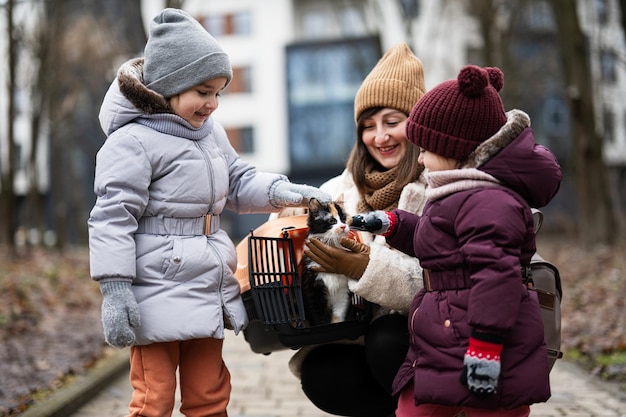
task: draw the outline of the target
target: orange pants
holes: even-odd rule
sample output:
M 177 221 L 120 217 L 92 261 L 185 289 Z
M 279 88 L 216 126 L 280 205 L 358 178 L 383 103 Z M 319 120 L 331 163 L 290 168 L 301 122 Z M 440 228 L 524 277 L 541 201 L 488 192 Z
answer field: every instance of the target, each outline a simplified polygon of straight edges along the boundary
M 223 340 L 211 338 L 205 338 L 182 341 L 153 343 L 148 345 L 130 347 L 130 381 L 134 390 L 129 407 L 129 417 L 170 417 L 175 403 L 176 379 L 176 372 L 178 368 L 180 381 L 181 405 L 180 412 L 188 417 L 227 417 L 226 407 L 229 401 L 231 388 L 229 372 L 222 359 L 222 350 Z

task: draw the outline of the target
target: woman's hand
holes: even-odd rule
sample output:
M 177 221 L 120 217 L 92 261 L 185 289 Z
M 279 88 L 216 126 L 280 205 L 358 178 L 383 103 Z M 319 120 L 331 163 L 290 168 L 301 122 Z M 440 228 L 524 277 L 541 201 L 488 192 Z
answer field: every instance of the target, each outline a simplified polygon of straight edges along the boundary
M 304 254 L 320 265 L 311 268 L 318 272 L 338 273 L 359 281 L 369 262 L 369 256 L 370 250 L 369 246 L 346 237 L 343 237 L 340 242 L 343 247 L 347 249 L 337 248 L 323 243 L 319 240 L 315 238 L 311 238 L 307 243 L 308 248 Z

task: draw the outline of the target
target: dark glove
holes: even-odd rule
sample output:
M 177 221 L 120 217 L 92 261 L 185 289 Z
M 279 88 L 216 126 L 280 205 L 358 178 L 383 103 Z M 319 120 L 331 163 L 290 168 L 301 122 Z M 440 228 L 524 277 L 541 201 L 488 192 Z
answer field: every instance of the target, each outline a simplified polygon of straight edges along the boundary
M 479 339 L 475 331 L 473 336 L 469 338 L 469 346 L 464 357 L 464 365 L 460 380 L 463 385 L 467 386 L 469 390 L 475 394 L 482 395 L 488 395 L 497 393 L 497 386 L 501 368 L 500 361 L 500 355 L 504 346 L 501 344 Z
M 131 346 L 135 341 L 135 334 L 133 329 L 140 327 L 140 317 L 138 304 L 132 292 L 130 281 L 122 281 L 116 280 L 105 279 L 99 283 L 103 297 L 101 314 L 105 337 L 106 342 L 115 347 L 121 348 Z
M 351 229 L 356 230 L 360 230 L 382 235 L 393 231 L 397 222 L 396 216 L 392 212 L 388 212 L 380 210 L 374 211 L 354 215 L 348 223 Z
M 338 273 L 357 280 L 361 278 L 369 262 L 369 256 L 370 248 L 366 245 L 344 236 L 339 243 L 348 250 L 326 245 L 316 238 L 312 238 L 307 242 L 308 250 L 305 250 L 305 255 L 320 265 L 312 267 L 313 270 L 320 272 Z
M 317 188 L 312 186 L 292 183 L 288 181 L 280 181 L 276 183 L 270 196 L 270 200 L 273 205 L 277 207 L 294 206 L 308 206 L 308 201 L 314 198 L 323 203 L 329 203 L 333 198 L 327 193 Z

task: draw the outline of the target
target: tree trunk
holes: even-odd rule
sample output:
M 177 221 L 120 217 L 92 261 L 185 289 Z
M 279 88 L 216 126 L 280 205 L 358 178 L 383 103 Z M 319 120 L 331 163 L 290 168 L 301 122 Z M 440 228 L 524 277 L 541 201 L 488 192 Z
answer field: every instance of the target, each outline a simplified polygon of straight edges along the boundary
M 622 25 L 622 30 L 624 31 L 624 35 L 626 35 L 626 0 L 619 0 L 619 13 L 620 21 Z
M 557 29 L 557 34 L 564 73 L 564 80 L 568 90 L 573 139 L 572 154 L 572 162 L 576 187 L 578 207 L 578 231 L 581 242 L 587 245 L 602 243 L 613 243 L 617 236 L 617 223 L 609 189 L 608 170 L 603 161 L 603 138 L 596 133 L 594 106 L 594 94 L 590 67 L 588 45 L 579 23 L 575 1 L 567 0 L 550 0 Z
M 2 236 L 0 236 L 0 243 L 7 244 L 14 252 L 15 236 L 16 229 L 15 212 L 16 198 L 14 188 L 14 166 L 15 150 L 14 137 L 15 103 L 16 79 L 16 68 L 17 64 L 16 45 L 14 23 L 14 0 L 6 1 L 7 31 L 4 38 L 8 45 L 8 86 L 7 91 L 8 103 L 7 126 L 6 139 L 7 137 L 7 153 L 6 155 L 7 167 L 0 169 L 1 187 L 0 193 L 2 202 L 0 211 L 2 216 Z
M 84 244 L 87 239 L 87 217 L 94 199 L 92 186 L 93 182 L 95 154 L 104 140 L 104 133 L 99 129 L 98 114 L 101 101 L 117 68 L 112 68 L 113 63 L 140 55 L 146 41 L 139 0 L 103 0 L 87 2 L 76 0 L 45 0 L 46 17 L 42 23 L 49 25 L 47 41 L 48 53 L 51 58 L 47 63 L 44 56 L 40 57 L 45 66 L 48 82 L 44 84 L 45 109 L 50 118 L 51 176 L 51 198 L 54 211 L 54 226 L 59 247 L 70 243 Z

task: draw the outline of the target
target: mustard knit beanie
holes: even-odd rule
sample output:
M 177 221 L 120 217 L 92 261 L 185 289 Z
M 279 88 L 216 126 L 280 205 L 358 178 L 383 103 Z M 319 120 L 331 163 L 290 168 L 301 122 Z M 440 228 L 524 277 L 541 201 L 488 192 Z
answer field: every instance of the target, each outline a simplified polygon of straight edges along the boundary
M 426 90 L 422 63 L 412 52 L 406 43 L 400 43 L 395 45 L 386 52 L 367 76 L 357 92 L 354 105 L 355 116 L 355 122 L 357 122 L 362 112 L 366 109 L 374 107 L 385 107 L 397 109 L 408 115 L 415 104 L 424 94 Z

